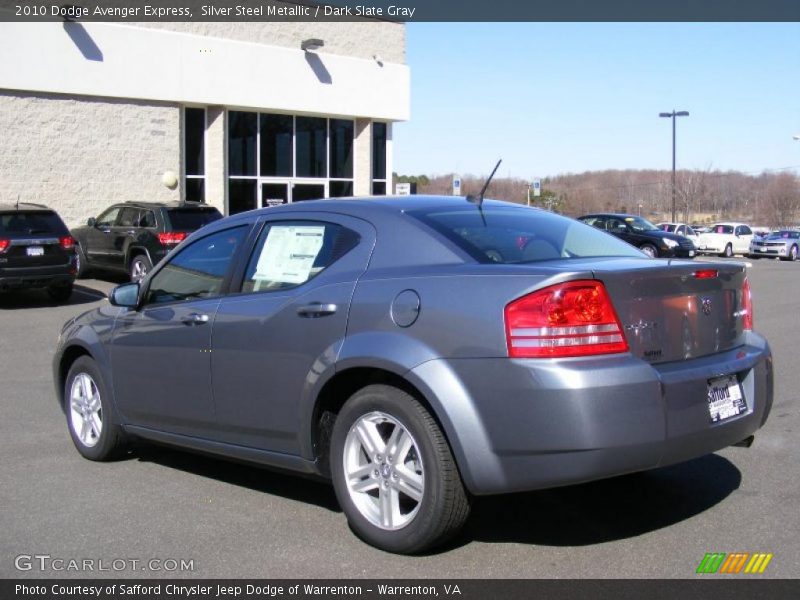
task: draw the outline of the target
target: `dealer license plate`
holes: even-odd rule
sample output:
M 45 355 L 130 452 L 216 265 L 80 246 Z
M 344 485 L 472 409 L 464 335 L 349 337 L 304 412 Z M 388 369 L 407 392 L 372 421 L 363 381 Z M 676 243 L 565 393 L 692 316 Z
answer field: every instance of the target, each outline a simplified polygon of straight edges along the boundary
M 695 252 L 694 250 L 690 250 L 689 253 L 689 257 L 693 257 L 695 256 Z
M 44 248 L 41 246 L 29 246 L 26 250 L 28 256 L 44 256 Z
M 735 376 L 725 376 L 709 380 L 707 388 L 708 394 L 708 403 L 711 423 L 717 423 L 744 413 L 747 409 L 746 401 L 742 392 L 741 386 Z

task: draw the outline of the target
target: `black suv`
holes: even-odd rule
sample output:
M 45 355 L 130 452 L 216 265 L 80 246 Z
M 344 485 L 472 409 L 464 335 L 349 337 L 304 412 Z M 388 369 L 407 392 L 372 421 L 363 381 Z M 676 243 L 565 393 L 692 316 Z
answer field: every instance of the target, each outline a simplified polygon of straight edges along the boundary
M 146 275 L 153 266 L 192 232 L 207 224 L 222 218 L 221 214 L 215 207 L 194 203 L 127 202 L 113 205 L 95 218 L 88 219 L 87 225 L 73 229 L 72 234 L 77 242 L 78 276 L 84 276 L 90 268 L 107 269 L 127 272 L 132 281 L 138 281 Z
M 663 257 L 694 258 L 697 252 L 693 242 L 689 239 L 683 236 L 663 231 L 647 220 L 637 215 L 605 213 L 578 216 L 578 220 L 614 235 L 619 238 L 638 248 L 646 254 L 652 257 Z
M 60 302 L 66 301 L 71 295 L 76 274 L 76 265 L 74 241 L 66 226 L 56 212 L 43 205 L 26 203 L 19 203 L 15 205 L 0 205 L 0 292 L 22 288 L 45 288 L 53 299 Z

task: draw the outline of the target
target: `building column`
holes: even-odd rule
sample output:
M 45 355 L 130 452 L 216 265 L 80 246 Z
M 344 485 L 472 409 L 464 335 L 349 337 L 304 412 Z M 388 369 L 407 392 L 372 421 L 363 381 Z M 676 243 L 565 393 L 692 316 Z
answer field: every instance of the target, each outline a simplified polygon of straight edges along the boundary
M 356 118 L 355 123 L 355 128 L 354 151 L 355 158 L 354 165 L 354 196 L 372 195 L 372 123 L 371 119 Z
M 223 215 L 227 215 L 227 138 L 227 123 L 225 107 L 220 106 L 208 106 L 206 113 L 205 158 L 206 168 L 205 195 L 206 203 L 217 208 Z

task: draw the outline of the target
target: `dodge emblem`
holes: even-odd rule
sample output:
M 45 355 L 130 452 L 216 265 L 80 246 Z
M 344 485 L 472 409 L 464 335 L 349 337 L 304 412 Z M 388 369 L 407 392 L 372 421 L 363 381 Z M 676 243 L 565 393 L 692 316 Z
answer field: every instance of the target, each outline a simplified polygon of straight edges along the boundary
M 710 315 L 712 310 L 712 299 L 709 297 L 702 297 L 701 300 L 702 312 L 706 315 Z

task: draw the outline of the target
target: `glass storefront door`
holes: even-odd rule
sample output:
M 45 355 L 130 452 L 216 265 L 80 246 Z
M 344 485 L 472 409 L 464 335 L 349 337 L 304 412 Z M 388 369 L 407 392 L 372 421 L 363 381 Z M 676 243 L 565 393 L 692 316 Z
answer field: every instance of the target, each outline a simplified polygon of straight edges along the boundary
M 288 203 L 290 201 L 289 190 L 291 184 L 288 182 L 272 182 L 268 183 L 262 183 L 260 188 L 261 194 L 259 206 L 264 207 L 276 206 Z

